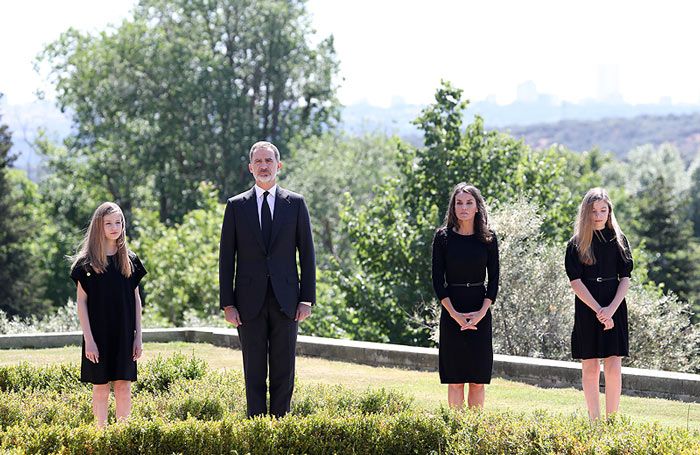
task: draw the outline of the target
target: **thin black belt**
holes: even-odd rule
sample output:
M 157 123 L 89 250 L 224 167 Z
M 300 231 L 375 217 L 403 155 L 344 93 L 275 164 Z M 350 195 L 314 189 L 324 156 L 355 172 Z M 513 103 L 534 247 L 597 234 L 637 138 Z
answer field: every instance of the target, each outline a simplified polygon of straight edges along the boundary
M 483 280 L 482 282 L 472 283 L 446 283 L 446 286 L 459 287 L 472 287 L 483 286 L 485 282 Z
M 605 278 L 601 277 L 591 278 L 586 278 L 587 281 L 603 282 L 605 281 L 618 280 L 618 277 L 616 276 L 614 277 L 609 277 Z

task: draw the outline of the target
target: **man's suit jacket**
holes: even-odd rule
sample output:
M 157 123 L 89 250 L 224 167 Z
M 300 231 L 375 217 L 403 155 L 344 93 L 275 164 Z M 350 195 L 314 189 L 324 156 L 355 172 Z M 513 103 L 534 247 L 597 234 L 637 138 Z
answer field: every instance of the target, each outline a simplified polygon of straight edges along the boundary
M 308 210 L 303 196 L 278 187 L 276 193 L 269 251 L 265 247 L 260 227 L 255 188 L 233 197 L 227 201 L 221 235 L 219 260 L 220 308 L 235 305 L 243 321 L 255 318 L 259 313 L 265 299 L 269 279 L 282 311 L 291 318 L 295 317 L 297 305 L 302 301 L 315 303 L 315 256 Z M 297 250 L 299 255 L 299 271 L 297 267 Z

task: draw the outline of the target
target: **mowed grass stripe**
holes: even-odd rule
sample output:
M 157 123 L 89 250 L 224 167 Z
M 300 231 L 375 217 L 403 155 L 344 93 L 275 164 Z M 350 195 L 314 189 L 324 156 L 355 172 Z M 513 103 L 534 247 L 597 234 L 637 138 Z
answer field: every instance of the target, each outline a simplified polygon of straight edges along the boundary
M 437 372 L 423 372 L 392 368 L 374 367 L 307 357 L 297 357 L 297 378 L 300 383 L 340 385 L 352 390 L 365 390 L 369 388 L 382 388 L 399 391 L 414 398 L 416 405 L 431 412 L 447 404 L 446 398 L 447 390 L 445 385 L 440 385 Z M 539 409 L 550 413 L 569 415 L 575 414 L 586 415 L 582 391 L 571 388 L 561 389 L 542 388 L 498 378 L 494 379 L 487 388 L 486 408 L 529 413 Z M 620 412 L 636 422 L 657 422 L 665 426 L 689 428 L 700 432 L 700 404 L 658 399 L 622 396 Z M 211 369 L 242 369 L 241 351 L 204 344 L 176 342 L 172 343 L 145 343 L 143 361 L 151 360 L 158 355 L 167 356 L 177 352 L 194 355 L 205 360 Z M 0 365 L 12 365 L 22 362 L 38 365 L 61 363 L 77 363 L 80 356 L 80 347 L 62 347 L 64 348 L 0 350 Z

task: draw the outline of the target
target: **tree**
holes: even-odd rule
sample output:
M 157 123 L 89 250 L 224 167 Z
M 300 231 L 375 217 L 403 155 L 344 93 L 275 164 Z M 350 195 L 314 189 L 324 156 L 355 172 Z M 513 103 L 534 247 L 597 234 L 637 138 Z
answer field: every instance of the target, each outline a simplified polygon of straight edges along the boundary
M 254 141 L 265 139 L 276 141 L 283 149 L 292 138 L 320 133 L 333 124 L 337 114 L 333 77 L 338 70 L 332 38 L 324 39 L 315 47 L 310 44 L 311 27 L 304 0 L 205 0 L 194 2 L 187 0 L 142 0 L 135 8 L 131 17 L 113 29 L 93 36 L 69 30 L 45 50 L 42 59 L 50 64 L 61 108 L 72 111 L 76 132 L 67 142 L 70 159 L 88 164 L 86 176 L 94 185 L 102 186 L 127 213 L 141 202 L 135 197 L 139 186 L 147 186 L 155 196 L 161 221 L 172 224 L 197 205 L 199 182 L 208 180 L 214 182 L 221 200 L 248 185 L 247 150 Z
M 541 209 L 533 204 L 522 200 L 505 204 L 493 213 L 493 223 L 499 235 L 499 246 L 501 254 L 501 292 L 493 309 L 493 339 L 495 352 L 503 354 L 565 360 L 570 358 L 570 339 L 574 318 L 574 296 L 564 270 L 563 252 L 566 246 L 563 242 L 551 243 L 545 242 L 541 234 Z M 671 294 L 664 295 L 660 286 L 650 283 L 644 267 L 637 267 L 644 252 L 635 248 L 633 252 L 635 265 L 631 287 L 626 299 L 629 315 L 631 356 L 624 361 L 629 366 L 677 371 L 696 372 L 700 370 L 700 325 L 691 324 L 688 303 Z M 438 327 L 437 318 L 432 325 Z
M 202 206 L 187 213 L 180 224 L 166 226 L 158 220 L 157 212 L 137 209 L 135 213 L 137 219 L 132 230 L 136 235 L 130 246 L 140 255 L 149 274 L 144 281 L 143 288 L 146 294 L 145 307 L 150 319 L 160 319 L 171 325 L 181 326 L 188 311 L 204 318 L 220 313 L 218 303 L 218 253 L 223 209 L 217 202 L 216 190 L 209 184 L 201 184 L 199 190 L 203 202 Z
M 35 185 L 21 172 L 10 168 L 12 163 L 16 157 L 10 154 L 12 146 L 12 136 L 7 125 L 0 123 L 0 284 L 0 310 L 10 315 L 18 315 L 23 317 L 47 310 L 47 302 L 41 298 L 41 272 L 36 263 L 37 256 L 32 243 L 35 236 L 35 220 L 31 205 L 28 201 L 36 197 Z
M 75 253 L 95 209 L 103 202 L 112 200 L 111 195 L 103 186 L 95 184 L 93 171 L 88 162 L 69 158 L 70 153 L 66 147 L 55 145 L 41 133 L 35 143 L 36 147 L 47 157 L 46 165 L 51 171 L 38 184 L 39 197 L 37 203 L 42 215 L 37 224 L 36 244 L 41 250 L 37 262 L 44 272 L 45 296 L 55 306 L 63 306 L 70 297 L 75 298 L 76 289 L 74 283 L 68 278 L 70 264 L 67 258 Z M 131 212 L 126 212 L 127 220 L 127 233 L 130 234 Z M 147 200 L 141 199 L 141 204 L 147 207 Z
M 677 148 L 670 144 L 664 144 L 658 147 L 647 145 L 638 147 L 630 151 L 627 161 L 622 167 L 624 187 L 629 194 L 636 195 L 653 185 L 658 178 L 662 178 L 668 190 L 674 195 L 682 195 L 688 191 L 690 186 L 690 176 L 686 171 L 686 167 L 681 155 Z
M 689 173 L 691 177 L 691 187 L 689 193 L 690 200 L 689 205 L 689 211 L 690 219 L 693 225 L 693 231 L 694 241 L 696 244 L 700 244 L 700 150 L 695 159 L 689 168 Z M 700 322 L 700 286 L 695 293 L 695 300 L 693 308 L 696 322 Z
M 436 92 L 435 103 L 426 108 L 416 122 L 424 134 L 425 147 L 417 149 L 398 144 L 397 172 L 376 189 L 374 198 L 359 207 L 350 198 L 343 206 L 342 217 L 353 246 L 352 257 L 355 266 L 337 273 L 338 284 L 347 296 L 347 305 L 356 311 L 368 334 L 382 334 L 375 340 L 419 344 L 427 344 L 429 328 L 424 322 L 429 318 L 434 298 L 430 275 L 430 247 L 435 228 L 440 225 L 452 186 L 461 181 L 467 181 L 479 187 L 490 205 L 495 206 L 524 195 L 545 207 L 543 224 L 546 238 L 566 238 L 570 233 L 569 226 L 579 199 L 564 182 L 572 176 L 565 174 L 566 162 L 556 148 L 534 152 L 522 142 L 502 133 L 485 131 L 480 117 L 462 130 L 462 112 L 468 103 L 461 101 L 462 92 L 445 82 Z
M 656 283 L 663 283 L 667 289 L 676 293 L 683 300 L 697 305 L 700 298 L 700 281 L 698 265 L 700 261 L 700 246 L 693 236 L 693 201 L 696 197 L 692 190 L 693 167 L 687 169 L 679 151 L 671 145 L 665 144 L 659 147 L 641 146 L 631 151 L 627 162 L 612 164 L 606 171 L 606 180 L 614 182 L 624 190 L 613 196 L 623 202 L 623 211 L 629 221 L 632 245 L 642 245 L 647 252 L 648 277 Z
M 700 241 L 700 150 L 689 169 L 689 173 L 691 177 L 690 202 L 690 218 L 693 223 L 693 236 Z
M 664 283 L 668 289 L 678 294 L 683 300 L 693 302 L 700 298 L 700 279 L 699 275 L 700 249 L 692 236 L 692 222 L 685 217 L 687 212 L 684 206 L 685 200 L 674 195 L 672 191 L 672 186 L 663 175 L 658 175 L 655 181 L 638 193 L 637 198 L 639 216 L 635 225 L 637 234 L 643 239 L 645 248 L 651 255 L 648 274 L 650 279 L 657 283 Z
M 291 158 L 284 162 L 281 185 L 303 194 L 309 207 L 315 241 L 317 262 L 322 269 L 330 269 L 332 261 L 347 263 L 351 247 L 347 232 L 341 228 L 340 215 L 345 200 L 344 194 L 352 195 L 356 204 L 363 204 L 374 197 L 374 188 L 395 172 L 396 167 L 394 161 L 398 139 L 388 138 L 379 134 L 369 134 L 359 137 L 352 137 L 346 134 L 337 132 L 329 132 L 291 145 Z
M 563 258 L 564 244 L 548 242 L 542 236 L 541 228 L 543 221 L 540 208 L 531 202 L 517 200 L 505 204 L 492 213 L 492 224 L 498 233 L 501 271 L 500 280 L 501 291 L 493 308 L 493 335 L 495 352 L 511 355 L 564 359 L 570 355 L 570 335 L 573 322 L 573 295 L 564 270 Z

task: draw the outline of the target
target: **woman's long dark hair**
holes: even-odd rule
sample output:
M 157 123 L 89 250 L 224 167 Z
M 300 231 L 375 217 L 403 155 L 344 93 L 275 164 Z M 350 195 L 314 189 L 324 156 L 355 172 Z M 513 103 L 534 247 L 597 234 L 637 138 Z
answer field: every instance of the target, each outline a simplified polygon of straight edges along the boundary
M 474 225 L 475 235 L 484 243 L 489 243 L 494 239 L 488 221 L 488 214 L 485 202 L 479 189 L 464 182 L 460 182 L 454 187 L 450 197 L 448 207 L 443 224 L 440 229 L 446 232 L 454 228 L 458 228 L 459 224 L 455 210 L 456 196 L 461 193 L 467 193 L 473 196 L 477 205 L 477 212 L 474 219 Z

